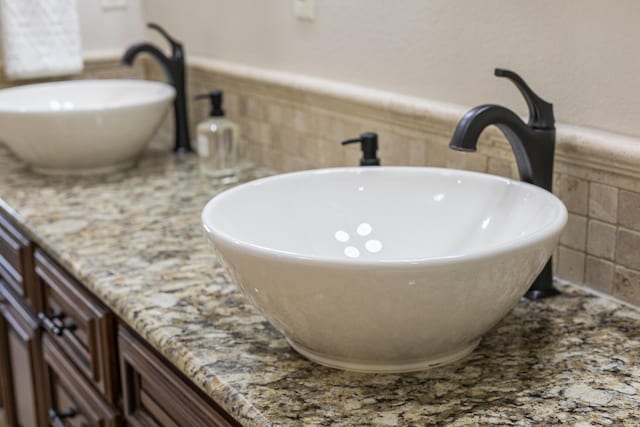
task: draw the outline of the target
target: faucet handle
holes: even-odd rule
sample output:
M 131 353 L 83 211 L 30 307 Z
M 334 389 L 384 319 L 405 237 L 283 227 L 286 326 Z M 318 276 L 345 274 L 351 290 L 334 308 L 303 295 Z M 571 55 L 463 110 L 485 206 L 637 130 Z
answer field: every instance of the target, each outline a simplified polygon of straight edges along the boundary
M 500 77 L 504 77 L 512 81 L 520 91 L 524 97 L 529 109 L 529 126 L 535 129 L 548 130 L 555 129 L 555 121 L 552 104 L 544 100 L 537 95 L 518 74 L 512 71 L 504 69 L 495 68 L 495 76 Z
M 150 21 L 147 25 L 148 28 L 155 30 L 161 34 L 170 44 L 172 48 L 174 55 L 176 54 L 176 51 L 182 51 L 182 43 L 176 40 L 168 34 L 166 30 L 159 25 Z
M 360 166 L 380 166 L 380 160 L 377 156 L 378 142 L 378 134 L 370 132 L 360 133 L 359 138 L 350 139 L 342 142 L 342 145 L 345 145 L 355 143 L 361 143 L 361 148 L 363 155 L 360 161 Z

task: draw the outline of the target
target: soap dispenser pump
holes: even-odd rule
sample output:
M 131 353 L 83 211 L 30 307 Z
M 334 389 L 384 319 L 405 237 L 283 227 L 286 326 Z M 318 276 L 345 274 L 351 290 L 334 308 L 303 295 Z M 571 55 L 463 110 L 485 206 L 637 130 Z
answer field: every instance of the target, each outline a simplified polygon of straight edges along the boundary
M 238 139 L 239 129 L 237 125 L 226 117 L 223 108 L 223 92 L 219 90 L 214 90 L 208 93 L 196 95 L 195 99 L 209 99 L 211 108 L 209 114 L 209 118 L 197 124 L 197 148 L 199 159 L 199 166 L 202 174 L 213 179 L 218 182 L 224 184 L 238 181 L 239 168 L 238 155 Z
M 380 160 L 377 156 L 378 144 L 378 134 L 371 132 L 360 133 L 359 138 L 350 139 L 342 142 L 342 145 L 345 145 L 355 143 L 360 143 L 363 155 L 360 161 L 360 166 L 380 166 Z

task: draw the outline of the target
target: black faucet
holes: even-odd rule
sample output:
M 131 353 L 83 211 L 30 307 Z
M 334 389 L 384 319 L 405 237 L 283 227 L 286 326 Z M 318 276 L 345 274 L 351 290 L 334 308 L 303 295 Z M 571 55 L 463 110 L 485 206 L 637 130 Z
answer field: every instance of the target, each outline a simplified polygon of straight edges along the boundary
M 135 44 L 129 47 L 122 58 L 122 64 L 131 66 L 137 55 L 141 53 L 148 53 L 160 63 L 165 74 L 166 80 L 176 89 L 176 96 L 174 100 L 175 134 L 175 144 L 174 151 L 178 153 L 184 153 L 193 151 L 191 146 L 188 125 L 186 103 L 186 90 L 185 59 L 184 50 L 182 44 L 174 39 L 161 27 L 154 23 L 148 23 L 147 27 L 157 31 L 170 43 L 172 50 L 171 57 L 167 57 L 161 50 L 152 44 L 148 43 L 141 43 Z
M 494 125 L 502 131 L 513 149 L 521 180 L 541 187 L 552 192 L 553 170 L 555 143 L 555 122 L 552 104 L 545 101 L 536 95 L 518 74 L 505 69 L 495 69 L 495 76 L 506 77 L 514 83 L 525 98 L 529 111 L 529 123 L 525 123 L 512 111 L 502 106 L 489 104 L 477 106 L 465 114 L 456 127 L 449 146 L 454 150 L 467 151 L 475 151 L 480 134 L 487 126 Z M 552 263 L 550 259 L 525 296 L 530 299 L 539 299 L 560 293 L 553 287 Z

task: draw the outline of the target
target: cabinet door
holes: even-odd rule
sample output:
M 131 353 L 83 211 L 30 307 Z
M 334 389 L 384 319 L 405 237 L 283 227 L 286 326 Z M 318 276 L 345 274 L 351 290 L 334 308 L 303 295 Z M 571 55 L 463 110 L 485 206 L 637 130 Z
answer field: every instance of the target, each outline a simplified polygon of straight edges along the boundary
M 183 377 L 131 333 L 121 327 L 118 332 L 122 374 L 124 414 L 127 426 L 138 427 L 207 427 L 239 425 L 217 405 L 205 396 Z
M 35 250 L 36 283 L 42 292 L 42 310 L 38 314 L 38 318 L 49 336 L 55 341 L 80 372 L 100 390 L 110 403 L 116 403 L 118 396 L 118 371 L 117 367 L 115 318 L 112 313 L 72 276 L 59 266 L 41 250 Z
M 0 383 L 4 400 L 5 414 L 9 426 L 16 427 L 27 427 L 46 426 L 46 421 L 42 407 L 42 374 L 41 369 L 42 365 L 38 326 L 36 322 L 17 300 L 7 288 L 7 284 L 0 279 L 0 349 Z
M 46 333 L 42 338 L 45 373 L 45 404 L 51 426 L 56 427 L 66 426 L 71 427 L 81 426 L 86 427 L 118 427 L 120 423 L 120 416 L 116 409 L 100 396 L 87 381 L 66 358 L 64 354 Z
M 0 276 L 2 276 L 8 286 L 13 290 L 14 294 L 20 297 L 27 307 L 35 310 L 38 302 L 35 297 L 33 278 L 33 245 L 27 238 L 4 217 L 0 214 Z

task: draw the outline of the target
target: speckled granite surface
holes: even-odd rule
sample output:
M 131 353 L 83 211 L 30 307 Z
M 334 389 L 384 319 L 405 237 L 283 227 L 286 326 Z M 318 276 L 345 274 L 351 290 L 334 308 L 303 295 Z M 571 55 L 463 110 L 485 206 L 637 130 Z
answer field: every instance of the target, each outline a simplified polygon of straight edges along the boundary
M 215 259 L 201 231 L 199 221 L 200 209 L 215 192 L 197 173 L 195 158 L 178 159 L 163 150 L 150 149 L 137 169 L 105 177 L 55 178 L 33 175 L 0 144 L 0 208 L 24 224 L 33 238 L 119 315 L 240 422 L 252 426 L 279 425 L 417 425 L 640 425 L 640 312 L 570 287 L 564 288 L 562 296 L 540 303 L 522 302 L 486 336 L 478 349 L 463 361 L 431 371 L 398 375 L 353 374 L 322 367 L 300 358 L 245 299 Z

